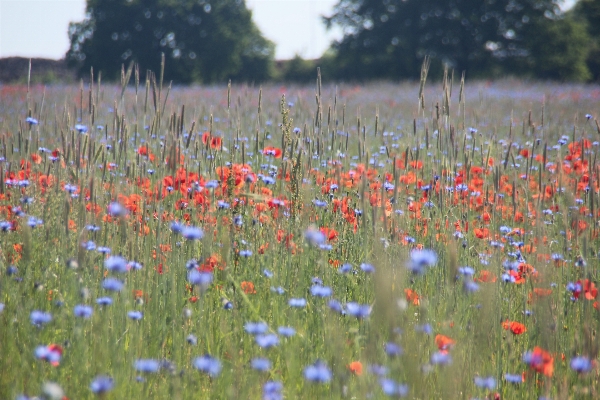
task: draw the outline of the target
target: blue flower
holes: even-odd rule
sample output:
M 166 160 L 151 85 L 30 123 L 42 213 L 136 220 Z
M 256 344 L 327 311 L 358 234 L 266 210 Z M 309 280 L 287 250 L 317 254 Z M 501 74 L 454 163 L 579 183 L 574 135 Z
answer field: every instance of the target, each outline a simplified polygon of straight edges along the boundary
M 239 255 L 242 257 L 250 257 L 252 255 L 252 251 L 250 250 L 240 250 Z
M 108 297 L 100 297 L 102 298 L 98 298 L 96 301 L 97 304 L 103 306 L 111 305 L 113 302 L 112 298 Z
M 98 394 L 102 394 L 111 390 L 114 388 L 114 381 L 112 377 L 108 376 L 101 375 L 94 378 L 90 385 L 90 389 L 93 393 Z
M 269 279 L 273 277 L 273 272 L 267 269 L 265 269 L 263 270 L 263 274 L 266 278 L 270 278 Z
M 221 362 L 217 359 L 209 355 L 203 355 L 205 356 L 198 357 L 193 360 L 192 365 L 197 369 L 202 372 L 208 373 L 211 377 L 215 377 L 219 375 L 222 369 Z
M 275 334 L 260 334 L 262 335 L 257 335 L 255 338 L 257 345 L 263 348 L 269 348 L 277 346 L 279 343 L 279 339 L 277 335 Z
M 123 273 L 127 272 L 127 260 L 120 256 L 111 256 L 104 260 L 104 265 L 107 270 L 111 272 L 119 273 Z
M 328 303 L 328 307 L 332 310 L 341 314 L 345 314 L 345 312 L 341 304 L 336 300 L 330 300 Z
M 494 390 L 496 387 L 496 382 L 495 378 L 491 376 L 487 377 L 482 377 L 478 376 L 474 378 L 474 382 L 476 386 L 490 391 Z
M 294 336 L 296 332 L 294 328 L 282 326 L 278 328 L 278 331 L 279 335 L 286 337 L 290 337 Z
M 148 373 L 155 373 L 159 371 L 161 366 L 161 364 L 158 360 L 150 359 L 137 359 L 134 364 L 134 368 L 138 371 Z
M 523 380 L 522 376 L 518 374 L 513 374 L 507 373 L 503 375 L 505 376 L 504 377 L 507 382 L 515 384 L 519 384 L 523 382 Z
M 89 319 L 92 316 L 93 312 L 93 308 L 89 306 L 85 305 L 76 305 L 74 308 L 74 314 L 76 317 L 80 317 L 85 319 Z
M 25 120 L 28 124 L 33 125 L 38 125 L 38 120 L 32 117 L 27 117 Z
M 182 229 L 181 234 L 185 239 L 190 240 L 199 240 L 203 238 L 204 234 L 204 233 L 202 229 L 197 227 L 191 227 L 187 226 Z
M 35 310 L 30 313 L 30 320 L 33 325 L 40 326 L 44 325 L 52 321 L 52 315 L 49 313 L 44 312 L 36 310 Z
M 213 279 L 213 274 L 208 272 L 201 272 L 195 269 L 188 272 L 188 280 L 192 285 L 196 285 L 202 287 L 207 287 L 212 283 Z
M 105 279 L 104 280 L 102 285 L 105 290 L 114 291 L 120 291 L 123 289 L 124 283 L 118 279 L 110 277 L 109 277 Z
M 408 386 L 404 384 L 399 384 L 392 380 L 393 379 L 384 378 L 380 380 L 380 383 L 383 393 L 387 395 L 387 396 L 404 397 L 408 394 Z
M 197 343 L 198 340 L 196 336 L 192 334 L 189 334 L 186 338 L 187 343 L 194 346 L 198 344 Z
M 437 256 L 435 252 L 431 250 L 426 249 L 424 250 L 413 250 L 410 254 L 410 259 L 407 265 L 407 267 L 412 273 L 421 275 L 425 273 L 426 269 L 433 266 L 437 263 Z
M 389 371 L 387 367 L 381 365 L 373 364 L 374 365 L 369 365 L 367 369 L 371 373 L 378 376 L 383 376 L 387 375 Z
M 333 293 L 331 288 L 327 286 L 317 285 L 313 285 L 310 289 L 311 295 L 317 297 L 330 297 Z
M 352 271 L 352 265 L 348 263 L 344 263 L 338 270 L 340 273 L 344 274 L 348 273 Z
M 261 371 L 268 371 L 271 367 L 271 363 L 269 359 L 259 357 L 257 358 L 253 358 L 251 361 L 251 367 L 256 370 Z
M 143 317 L 143 313 L 139 311 L 129 311 L 127 315 L 129 316 L 127 317 L 133 320 L 141 320 Z
M 123 217 L 127 215 L 128 213 L 127 209 L 119 203 L 115 202 L 111 202 L 108 206 L 107 211 L 108 214 L 113 217 Z
M 305 379 L 312 382 L 323 383 L 329 382 L 332 378 L 332 373 L 324 362 L 317 360 L 314 364 L 310 365 L 304 369 L 304 373 Z
M 260 322 L 252 323 L 254 322 L 249 322 L 244 325 L 244 329 L 245 329 L 247 333 L 254 335 L 262 334 L 266 333 L 268 329 L 268 325 L 264 322 Z
M 403 351 L 403 349 L 398 345 L 394 343 L 390 342 L 389 342 L 384 345 L 384 349 L 387 354 L 391 356 L 397 356 L 402 355 Z
M 75 127 L 76 130 L 80 133 L 86 133 L 88 131 L 88 127 L 84 125 L 80 124 L 76 124 Z
M 372 310 L 371 306 L 367 304 L 363 305 L 355 302 L 350 302 L 346 304 L 346 310 L 348 314 L 355 317 L 360 319 L 365 318 L 369 316 Z
M 368 273 L 374 273 L 375 271 L 375 269 L 373 265 L 366 263 L 362 263 L 360 266 L 360 268 L 363 272 Z
M 283 384 L 278 381 L 269 381 L 264 384 L 263 389 L 263 400 L 282 400 L 283 396 L 281 392 L 283 389 Z
M 592 363 L 588 357 L 583 356 L 579 356 L 571 359 L 570 364 L 571 369 L 579 373 L 582 373 L 591 371 L 592 367 Z
M 280 295 L 284 294 L 285 290 L 280 286 L 278 287 L 271 287 L 270 289 L 271 291 L 276 293 Z
M 446 352 L 438 352 L 440 351 L 433 353 L 430 359 L 431 364 L 436 365 L 438 364 L 443 365 L 447 365 L 452 363 L 452 359 L 450 355 Z
M 292 307 L 302 308 L 306 306 L 306 300 L 302 298 L 292 298 L 288 300 L 288 305 Z

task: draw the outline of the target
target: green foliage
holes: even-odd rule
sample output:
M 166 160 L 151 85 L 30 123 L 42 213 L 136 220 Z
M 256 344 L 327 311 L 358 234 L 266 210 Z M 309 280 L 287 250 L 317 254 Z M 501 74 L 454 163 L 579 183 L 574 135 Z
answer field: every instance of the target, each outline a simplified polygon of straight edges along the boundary
M 418 1 L 414 0 L 342 0 L 336 5 L 333 16 L 324 19 L 329 27 L 336 25 L 344 29 L 345 37 L 333 45 L 337 53 L 338 79 L 393 79 L 418 78 L 422 59 L 427 55 L 432 59 L 432 73 L 446 65 L 459 71 L 467 71 L 469 77 L 496 77 L 508 74 L 518 74 L 533 77 L 580 81 L 588 79 L 589 74 L 585 65 L 587 39 L 584 29 L 572 21 L 562 19 L 558 3 L 554 0 L 509 2 L 494 1 L 482 2 L 474 0 L 450 2 L 435 0 Z
M 600 0 L 579 0 L 571 13 L 577 22 L 586 26 L 590 39 L 588 45 L 589 50 L 587 60 L 587 65 L 594 81 L 600 82 Z
M 87 16 L 84 21 L 70 24 L 69 31 L 71 45 L 66 57 L 70 64 L 78 67 L 80 74 L 88 73 L 91 67 L 102 72 L 105 77 L 115 80 L 119 77 L 122 65 L 135 61 L 144 69 L 160 70 L 161 52 L 166 54 L 165 79 L 181 83 L 225 81 L 229 79 L 248 81 L 263 81 L 270 78 L 273 70 L 274 44 L 263 37 L 251 18 L 251 14 L 244 2 L 237 0 L 227 0 L 210 3 L 204 1 L 134 0 L 87 0 Z

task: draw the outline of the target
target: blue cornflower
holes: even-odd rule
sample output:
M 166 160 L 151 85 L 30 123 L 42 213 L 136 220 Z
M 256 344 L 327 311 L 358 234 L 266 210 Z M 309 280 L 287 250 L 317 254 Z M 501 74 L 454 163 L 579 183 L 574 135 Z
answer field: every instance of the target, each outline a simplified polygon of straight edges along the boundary
M 348 273 L 352 271 L 352 265 L 348 263 L 344 263 L 338 270 L 339 272 L 344 274 Z
M 240 250 L 239 255 L 242 257 L 249 257 L 253 254 L 251 250 Z
M 280 286 L 276 287 L 271 287 L 270 289 L 271 291 L 276 293 L 280 295 L 284 294 L 285 290 Z
M 305 231 L 304 236 L 305 240 L 310 244 L 314 246 L 319 246 L 325 243 L 326 239 L 325 234 L 319 230 L 313 227 L 311 227 Z
M 440 351 L 433 353 L 430 359 L 431 364 L 435 365 L 439 364 L 442 365 L 446 365 L 451 364 L 452 360 L 451 356 L 446 352 L 438 352 Z
M 76 305 L 74 308 L 74 314 L 76 317 L 80 317 L 85 319 L 89 319 L 92 315 L 93 313 L 93 309 L 91 306 L 83 305 Z
M 288 305 L 292 307 L 301 308 L 305 307 L 307 303 L 305 299 L 303 298 L 292 298 L 288 300 Z
M 193 360 L 192 365 L 197 369 L 202 372 L 208 373 L 211 377 L 215 377 L 219 375 L 222 369 L 221 362 L 217 359 L 209 355 L 203 355 L 205 356 L 198 357 Z
M 198 340 L 196 336 L 192 334 L 189 334 L 186 338 L 187 343 L 194 346 L 197 345 Z
M 204 234 L 204 233 L 201 228 L 187 226 L 182 229 L 181 234 L 185 239 L 190 240 L 199 240 L 203 238 Z
M 52 321 L 52 315 L 49 313 L 44 312 L 36 310 L 35 310 L 30 313 L 30 320 L 33 325 L 40 326 L 44 325 Z
M 323 207 L 327 207 L 328 203 L 326 201 L 315 199 L 314 201 L 313 199 L 313 204 L 317 207 L 321 208 Z
M 468 279 L 464 281 L 463 286 L 464 291 L 468 293 L 472 293 L 478 291 L 480 286 L 471 279 Z
M 263 389 L 263 400 L 282 400 L 283 396 L 281 392 L 283 389 L 283 384 L 278 381 L 269 381 L 264 384 Z
M 134 261 L 129 261 L 126 266 L 127 270 L 140 270 L 144 267 L 143 266 L 141 263 Z
M 112 377 L 108 376 L 101 375 L 94 378 L 90 385 L 90 389 L 93 393 L 98 394 L 102 394 L 111 390 L 114 388 L 114 381 Z
M 107 210 L 107 212 L 110 216 L 115 217 L 123 217 L 127 215 L 128 213 L 127 209 L 124 206 L 117 202 L 112 202 L 108 205 Z
M 28 124 L 33 125 L 38 125 L 39 121 L 36 119 L 32 117 L 27 117 L 25 120 Z
M 178 234 L 182 232 L 185 227 L 185 226 L 177 222 L 173 222 L 170 224 L 170 228 L 172 232 Z
M 257 345 L 263 348 L 269 348 L 277 346 L 279 343 L 279 339 L 277 335 L 275 334 L 260 334 L 262 335 L 257 335 L 255 338 Z
M 267 269 L 265 269 L 263 270 L 263 274 L 266 278 L 270 278 L 269 279 L 273 277 L 273 272 Z
M 507 382 L 515 384 L 519 384 L 523 382 L 523 380 L 522 376 L 518 374 L 513 374 L 507 373 L 503 375 L 505 376 L 504 377 Z
M 304 369 L 304 375 L 307 380 L 313 382 L 324 383 L 329 382 L 332 378 L 332 374 L 328 367 L 323 361 L 317 360 L 314 364 L 310 365 Z
M 101 246 L 96 248 L 97 251 L 102 254 L 106 254 L 106 255 L 111 253 L 111 249 L 109 247 Z
M 367 370 L 371 373 L 373 374 L 381 377 L 387 375 L 389 371 L 387 367 L 381 365 L 375 364 L 373 364 L 368 366 Z
M 474 382 L 476 386 L 490 391 L 494 390 L 496 387 L 496 382 L 495 378 L 491 376 L 487 377 L 482 377 L 478 376 L 474 378 Z
M 247 333 L 254 335 L 262 334 L 266 333 L 268 329 L 268 325 L 264 322 L 249 322 L 244 325 L 244 329 L 245 329 Z
M 363 272 L 368 273 L 374 273 L 375 271 L 375 269 L 373 265 L 366 263 L 362 263 L 360 266 L 360 268 Z
M 98 298 L 96 301 L 97 304 L 103 306 L 111 305 L 113 302 L 112 298 L 108 297 L 100 297 L 102 298 Z
M 111 256 L 104 260 L 104 265 L 107 270 L 111 272 L 119 273 L 123 273 L 127 272 L 127 260 L 120 256 Z
M 571 369 L 579 373 L 582 373 L 591 371 L 592 367 L 592 363 L 588 357 L 583 356 L 579 356 L 571 359 L 570 364 Z
M 371 306 L 367 304 L 362 305 L 355 302 L 350 302 L 346 304 L 346 310 L 348 314 L 355 317 L 360 319 L 365 318 L 369 316 L 372 310 Z
M 82 124 L 76 124 L 75 126 L 75 130 L 76 130 L 80 133 L 86 133 L 88 131 L 88 127 Z
M 431 250 L 425 249 L 423 250 L 413 250 L 410 254 L 410 259 L 407 265 L 408 268 L 412 273 L 421 275 L 425 273 L 426 269 L 433 266 L 437 263 L 437 256 L 435 252 Z
M 310 289 L 311 295 L 317 297 L 330 297 L 333 293 L 331 288 L 327 286 L 321 286 L 323 285 L 313 285 Z
M 159 371 L 161 366 L 161 364 L 158 360 L 150 359 L 137 359 L 134 364 L 134 368 L 138 371 L 148 373 L 155 373 Z
M 408 386 L 404 384 L 399 384 L 393 380 L 386 378 L 380 379 L 380 383 L 383 393 L 388 396 L 405 397 L 408 393 Z
M 129 316 L 127 317 L 133 320 L 141 320 L 143 317 L 143 313 L 139 311 L 129 311 L 127 315 Z
M 212 283 L 213 279 L 213 274 L 209 272 L 201 272 L 195 269 L 193 269 L 188 272 L 188 280 L 192 285 L 196 285 L 202 287 L 207 287 Z
M 385 352 L 389 355 L 392 356 L 398 356 L 403 354 L 403 349 L 398 345 L 394 343 L 390 342 L 389 342 L 384 345 Z
M 336 300 L 330 300 L 328 303 L 328 307 L 332 310 L 341 314 L 345 314 L 345 312 L 341 304 Z
M 286 337 L 290 337 L 295 335 L 296 332 L 294 328 L 282 326 L 283 327 L 279 327 L 278 330 L 279 335 Z
M 261 371 L 268 371 L 271 367 L 271 361 L 265 358 L 257 357 L 258 358 L 253 358 L 251 361 L 251 367 L 256 370 Z
M 96 248 L 96 244 L 92 241 L 87 241 L 89 242 L 82 243 L 82 247 L 89 251 L 95 250 Z
M 123 289 L 124 283 L 118 279 L 110 277 L 109 277 L 105 279 L 104 280 L 102 285 L 105 290 L 114 291 L 120 291 Z
M 466 276 L 472 276 L 475 274 L 475 270 L 472 267 L 466 266 L 462 267 L 459 267 L 458 270 L 459 274 Z

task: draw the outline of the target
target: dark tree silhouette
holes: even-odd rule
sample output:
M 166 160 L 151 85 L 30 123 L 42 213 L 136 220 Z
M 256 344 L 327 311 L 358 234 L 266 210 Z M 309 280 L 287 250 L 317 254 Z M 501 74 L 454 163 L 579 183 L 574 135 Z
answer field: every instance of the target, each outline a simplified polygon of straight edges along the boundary
M 160 68 L 161 52 L 166 55 L 165 79 L 181 83 L 200 82 L 224 82 L 228 79 L 248 81 L 262 81 L 270 78 L 274 67 L 274 44 L 263 37 L 252 20 L 251 12 L 242 0 L 220 0 L 211 2 L 200 0 L 87 0 L 87 15 L 84 21 L 70 24 L 69 31 L 71 45 L 66 57 L 69 63 L 76 66 L 81 74 L 89 72 L 91 66 L 109 79 L 118 79 L 122 64 L 128 65 L 132 60 L 139 64 L 140 70 L 149 69 L 156 71 Z
M 341 76 L 350 79 L 387 78 L 418 78 L 423 57 L 427 55 L 432 59 L 432 66 L 444 64 L 459 71 L 467 71 L 470 76 L 492 76 L 506 73 L 535 74 L 533 68 L 541 65 L 531 60 L 537 54 L 535 48 L 548 30 L 557 38 L 554 22 L 561 20 L 561 12 L 555 0 L 486 0 L 340 0 L 334 9 L 333 15 L 324 19 L 329 27 L 336 25 L 344 29 L 344 37 L 333 46 L 337 54 L 336 59 Z M 581 33 L 571 25 L 564 23 L 558 31 L 576 34 Z M 581 57 L 582 52 L 575 52 L 572 57 Z M 573 78 L 577 73 L 566 73 L 568 78 Z

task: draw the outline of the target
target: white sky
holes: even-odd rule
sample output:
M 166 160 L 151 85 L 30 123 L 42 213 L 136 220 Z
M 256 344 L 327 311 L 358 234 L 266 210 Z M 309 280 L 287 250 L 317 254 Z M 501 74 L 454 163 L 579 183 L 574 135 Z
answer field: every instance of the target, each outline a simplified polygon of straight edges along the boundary
M 64 56 L 69 46 L 67 31 L 69 22 L 83 20 L 86 0 L 0 0 L 0 58 L 9 56 L 38 57 L 58 59 Z M 337 0 L 246 0 L 247 6 L 253 10 L 253 18 L 265 36 L 276 43 L 276 59 L 288 59 L 298 54 L 305 58 L 317 58 L 327 49 L 332 39 L 341 36 L 340 32 L 326 32 L 319 16 L 329 14 Z

